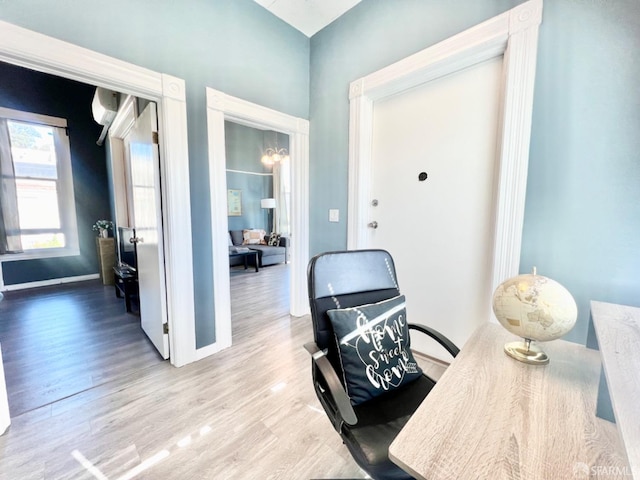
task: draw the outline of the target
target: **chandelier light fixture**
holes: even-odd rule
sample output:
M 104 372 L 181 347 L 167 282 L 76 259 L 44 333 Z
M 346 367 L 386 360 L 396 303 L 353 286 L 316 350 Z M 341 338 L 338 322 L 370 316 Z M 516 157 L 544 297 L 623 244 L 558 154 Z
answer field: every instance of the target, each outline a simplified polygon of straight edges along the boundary
M 272 166 L 273 165 L 289 159 L 289 155 L 286 148 L 273 148 L 269 147 L 266 150 L 261 159 L 261 161 L 263 164 Z

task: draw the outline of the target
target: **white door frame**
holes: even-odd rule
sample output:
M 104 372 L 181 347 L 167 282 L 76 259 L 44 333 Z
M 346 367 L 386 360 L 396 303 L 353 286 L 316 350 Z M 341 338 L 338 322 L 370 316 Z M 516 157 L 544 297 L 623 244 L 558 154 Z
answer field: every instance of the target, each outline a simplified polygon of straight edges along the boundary
M 306 270 L 309 254 L 308 196 L 309 174 L 309 121 L 255 104 L 207 87 L 206 94 L 211 209 L 213 273 L 215 312 L 215 343 L 197 350 L 199 359 L 231 346 L 232 341 L 228 244 L 227 189 L 226 175 L 225 120 L 256 128 L 278 131 L 289 135 L 292 179 L 291 218 L 292 235 L 291 248 L 290 295 L 290 313 L 294 316 L 303 316 L 309 312 L 306 276 Z
M 368 248 L 371 231 L 367 228 L 371 187 L 373 110 L 374 102 L 492 58 L 503 56 L 502 108 L 499 123 L 497 144 L 499 171 L 497 181 L 498 188 L 495 199 L 495 228 L 492 270 L 492 291 L 505 279 L 517 274 L 519 268 L 527 177 L 538 33 L 538 28 L 542 20 L 543 0 L 530 0 L 504 13 L 450 38 L 351 83 L 350 93 L 349 188 L 348 249 Z
M 5 22 L 0 20 L 0 60 L 20 66 L 155 101 L 158 105 L 160 136 L 163 213 L 163 233 L 165 240 L 165 263 L 171 363 L 177 367 L 196 361 L 193 275 L 190 206 L 185 84 L 182 79 L 154 71 Z

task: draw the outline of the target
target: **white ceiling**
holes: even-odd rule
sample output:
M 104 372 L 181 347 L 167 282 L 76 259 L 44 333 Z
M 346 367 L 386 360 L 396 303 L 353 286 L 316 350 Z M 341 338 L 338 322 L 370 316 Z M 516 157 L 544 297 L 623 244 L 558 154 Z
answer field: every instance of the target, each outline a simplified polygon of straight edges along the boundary
M 309 37 L 310 37 L 329 24 L 360 2 L 362 0 L 253 0 L 268 10 Z

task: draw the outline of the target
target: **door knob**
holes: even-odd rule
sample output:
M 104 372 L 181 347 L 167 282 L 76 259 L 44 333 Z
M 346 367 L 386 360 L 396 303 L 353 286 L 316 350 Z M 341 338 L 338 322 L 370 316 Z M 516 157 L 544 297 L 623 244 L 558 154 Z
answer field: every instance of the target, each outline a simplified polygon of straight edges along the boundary
M 378 227 L 378 223 L 377 221 L 373 221 L 367 224 L 369 225 L 366 225 L 370 228 L 377 229 Z
M 131 237 L 129 240 L 130 243 L 135 244 L 140 243 L 144 243 L 144 239 L 141 237 Z

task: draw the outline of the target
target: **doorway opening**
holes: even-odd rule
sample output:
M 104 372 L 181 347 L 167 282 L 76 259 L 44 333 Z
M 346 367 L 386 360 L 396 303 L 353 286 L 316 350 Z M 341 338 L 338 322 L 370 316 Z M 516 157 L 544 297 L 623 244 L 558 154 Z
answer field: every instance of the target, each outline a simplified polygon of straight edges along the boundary
M 196 360 L 193 273 L 191 234 L 189 171 L 187 148 L 186 97 L 184 81 L 176 77 L 156 72 L 5 22 L 0 22 L 0 27 L 5 34 L 0 37 L 0 60 L 50 74 L 126 93 L 157 102 L 160 126 L 164 134 L 160 138 L 160 169 L 163 180 L 164 207 L 162 212 L 167 296 L 169 300 L 167 307 L 171 364 L 181 366 Z
M 233 337 L 243 328 L 242 323 L 252 324 L 257 329 L 255 313 L 251 308 L 252 300 L 261 293 L 272 298 L 272 307 L 289 312 L 289 284 L 290 252 L 292 248 L 290 223 L 291 185 L 290 175 L 291 165 L 289 136 L 276 131 L 260 129 L 226 120 L 224 124 L 225 140 L 228 222 L 229 234 L 229 262 L 231 313 L 233 320 Z
M 290 276 L 289 285 L 290 315 L 301 316 L 309 312 L 306 284 L 306 267 L 309 255 L 308 224 L 308 202 L 309 124 L 307 120 L 295 117 L 207 88 L 207 114 L 209 165 L 211 200 L 212 249 L 213 263 L 215 311 L 214 343 L 198 350 L 198 359 L 213 354 L 231 345 L 232 341 L 228 245 L 229 241 L 228 194 L 226 174 L 226 156 L 225 121 L 259 129 L 283 133 L 289 136 L 289 153 L 291 160 L 291 194 L 290 217 L 291 221 Z
M 10 409 L 12 417 L 34 411 L 143 369 L 159 365 L 162 360 L 141 329 L 141 318 L 155 318 L 145 305 L 143 317 L 138 306 L 134 309 L 138 316 L 127 311 L 124 299 L 118 298 L 114 278 L 117 227 L 127 223 L 111 214 L 110 199 L 119 200 L 113 191 L 126 188 L 109 174 L 107 156 L 114 151 L 96 144 L 100 127 L 93 116 L 91 105 L 97 87 L 91 85 L 0 62 L 0 81 L 3 85 L 0 105 L 10 105 L 17 112 L 44 112 L 64 118 L 68 128 L 63 134 L 67 140 L 69 161 L 67 172 L 71 182 L 52 182 L 57 178 L 56 170 L 50 167 L 51 151 L 38 149 L 38 141 L 46 143 L 49 130 L 30 128 L 30 124 L 23 123 L 21 142 L 17 148 L 14 142 L 8 156 L 30 178 L 18 178 L 24 190 L 18 195 L 21 226 L 32 227 L 34 218 L 54 222 L 65 213 L 64 206 L 55 201 L 56 196 L 71 199 L 73 220 L 79 231 L 76 249 L 71 255 L 40 248 L 2 255 L 5 296 L 0 307 L 0 340 L 3 346 Z M 139 271 L 148 270 L 148 262 L 134 260 L 128 262 Z M 95 228 L 98 224 L 107 227 L 104 238 Z M 137 181 L 137 186 L 148 192 L 150 186 Z M 155 292 L 152 298 L 163 298 Z M 37 120 L 53 118 L 41 116 Z M 27 150 L 23 145 L 34 145 Z M 47 182 L 38 181 L 43 176 Z

